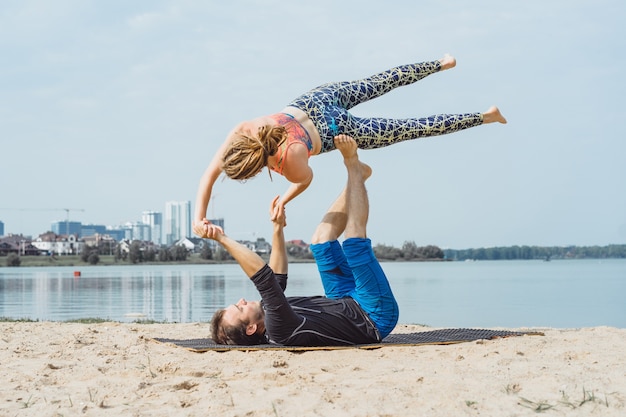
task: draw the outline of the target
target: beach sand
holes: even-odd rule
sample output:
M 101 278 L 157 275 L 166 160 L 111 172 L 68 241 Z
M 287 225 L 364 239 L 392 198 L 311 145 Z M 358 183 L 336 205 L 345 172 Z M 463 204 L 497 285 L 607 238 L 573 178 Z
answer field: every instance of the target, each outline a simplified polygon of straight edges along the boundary
M 87 324 L 48 322 L 2 322 L 0 326 L 0 416 L 287 416 L 536 416 L 538 411 L 550 416 L 626 416 L 626 329 L 603 327 L 576 329 L 509 329 L 543 331 L 545 336 L 526 336 L 456 344 L 382 348 L 371 350 L 352 349 L 293 353 L 285 351 L 241 351 L 197 353 L 151 340 L 155 337 L 182 339 L 207 337 L 208 324 L 147 324 L 113 323 Z M 407 332 L 433 330 L 425 327 L 401 325 L 396 331 Z

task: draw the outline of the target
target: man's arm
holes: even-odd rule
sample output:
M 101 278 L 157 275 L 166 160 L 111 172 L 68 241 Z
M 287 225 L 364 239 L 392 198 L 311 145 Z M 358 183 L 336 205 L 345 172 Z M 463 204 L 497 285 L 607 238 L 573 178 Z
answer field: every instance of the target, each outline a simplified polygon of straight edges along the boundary
M 288 270 L 288 261 L 284 235 L 284 227 L 286 223 L 286 217 L 283 209 L 281 210 L 279 215 L 275 218 L 272 219 L 274 231 L 273 231 L 272 248 L 269 263 L 270 268 L 274 271 L 275 274 L 287 274 Z M 276 196 L 273 200 L 270 207 L 270 215 L 272 216 L 279 200 L 280 196 Z
M 260 256 L 250 249 L 225 235 L 221 229 L 217 226 L 210 224 L 206 226 L 207 228 L 207 237 L 216 241 L 221 244 L 238 263 L 246 275 L 250 278 L 265 266 L 265 261 Z

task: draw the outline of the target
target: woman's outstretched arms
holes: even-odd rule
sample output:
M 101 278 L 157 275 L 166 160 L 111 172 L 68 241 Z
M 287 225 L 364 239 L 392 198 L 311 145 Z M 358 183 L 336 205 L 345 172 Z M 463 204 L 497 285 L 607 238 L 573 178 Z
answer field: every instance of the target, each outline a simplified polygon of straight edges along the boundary
M 194 213 L 192 227 L 194 234 L 205 239 L 207 231 L 206 226 L 209 222 L 206 218 L 206 213 L 212 192 L 212 188 L 222 172 L 222 158 L 225 152 L 232 140 L 232 131 L 225 141 L 216 152 L 201 178 L 198 187 L 196 197 Z

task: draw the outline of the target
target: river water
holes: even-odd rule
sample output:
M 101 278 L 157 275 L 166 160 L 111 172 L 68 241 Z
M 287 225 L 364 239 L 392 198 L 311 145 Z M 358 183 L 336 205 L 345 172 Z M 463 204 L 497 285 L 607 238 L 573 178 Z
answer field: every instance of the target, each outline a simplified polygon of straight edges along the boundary
M 382 264 L 392 286 L 400 307 L 400 323 L 415 323 L 438 327 L 547 327 L 574 328 L 605 325 L 626 328 L 626 259 L 599 260 L 436 262 L 395 262 Z M 236 264 L 214 265 L 170 265 L 148 266 L 143 265 L 75 267 L 0 268 L 0 317 L 58 321 L 85 318 L 100 318 L 118 321 L 150 320 L 174 322 L 192 322 L 209 321 L 214 311 L 243 297 L 252 300 L 258 299 L 255 289 Z M 291 264 L 287 295 L 318 295 L 323 293 L 315 264 Z

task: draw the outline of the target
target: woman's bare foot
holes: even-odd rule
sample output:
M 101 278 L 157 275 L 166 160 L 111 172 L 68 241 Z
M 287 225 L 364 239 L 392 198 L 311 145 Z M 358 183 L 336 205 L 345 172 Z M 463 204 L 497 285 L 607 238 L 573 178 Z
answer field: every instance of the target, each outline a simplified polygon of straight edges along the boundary
M 441 65 L 441 70 L 445 70 L 450 69 L 456 66 L 456 60 L 453 56 L 449 54 L 445 54 L 443 58 L 439 60 L 439 61 Z
M 508 123 L 507 122 L 507 121 L 496 106 L 491 106 L 487 111 L 483 113 L 483 124 L 498 122 L 504 124 Z
M 342 134 L 342 135 L 335 136 L 334 141 L 336 147 L 341 153 L 346 163 L 350 163 L 354 160 L 358 161 L 360 165 L 362 175 L 364 180 L 370 177 L 372 173 L 372 170 L 370 166 L 362 162 L 358 159 L 357 150 L 358 148 L 355 140 L 350 136 Z

